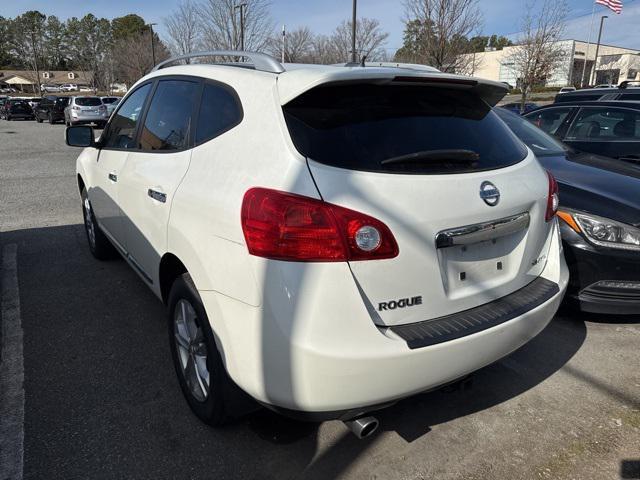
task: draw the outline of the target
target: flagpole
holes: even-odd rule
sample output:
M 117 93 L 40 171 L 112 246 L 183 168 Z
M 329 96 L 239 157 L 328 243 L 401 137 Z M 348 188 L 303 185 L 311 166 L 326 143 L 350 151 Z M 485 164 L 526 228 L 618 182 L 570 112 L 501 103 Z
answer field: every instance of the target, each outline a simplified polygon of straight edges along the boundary
M 583 68 L 582 75 L 580 81 L 580 88 L 584 87 L 584 81 L 586 69 L 590 47 L 590 43 L 592 32 L 595 13 L 596 4 L 594 0 L 592 11 L 591 22 L 589 33 L 587 46 Z M 591 71 L 589 77 L 591 79 Z

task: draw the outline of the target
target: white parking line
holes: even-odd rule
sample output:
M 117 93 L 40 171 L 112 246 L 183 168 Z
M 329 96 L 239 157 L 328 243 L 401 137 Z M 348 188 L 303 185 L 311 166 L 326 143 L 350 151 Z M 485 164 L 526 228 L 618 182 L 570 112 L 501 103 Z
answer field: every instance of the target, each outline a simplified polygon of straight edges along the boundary
M 21 480 L 23 476 L 24 434 L 24 405 L 25 401 L 24 382 L 23 347 L 23 333 L 20 314 L 20 306 L 17 271 L 17 244 L 9 244 L 2 249 L 2 262 L 0 270 L 0 279 L 2 288 L 0 297 L 1 307 L 1 317 L 2 339 L 0 363 L 0 480 Z

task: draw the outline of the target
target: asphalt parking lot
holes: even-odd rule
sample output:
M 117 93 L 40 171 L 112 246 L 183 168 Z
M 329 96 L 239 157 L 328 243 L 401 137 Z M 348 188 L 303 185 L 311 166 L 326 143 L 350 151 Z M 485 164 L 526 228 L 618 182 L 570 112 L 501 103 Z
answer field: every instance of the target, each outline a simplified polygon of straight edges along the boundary
M 562 313 L 535 339 L 505 359 L 478 372 L 463 383 L 408 399 L 379 413 L 380 431 L 367 440 L 357 440 L 340 421 L 315 424 L 294 422 L 262 410 L 218 431 L 201 424 L 191 413 L 180 392 L 170 358 L 163 306 L 122 260 L 99 262 L 92 258 L 86 245 L 74 171 L 78 150 L 64 146 L 64 125 L 0 121 L 0 248 L 3 256 L 2 293 L 4 323 L 12 301 L 19 306 L 23 359 L 7 358 L 9 339 L 4 329 L 2 360 L 4 366 L 24 362 L 24 422 L 17 407 L 3 412 L 12 429 L 0 429 L 0 445 L 7 445 L 8 434 L 24 434 L 23 475 L 28 479 L 194 478 L 248 479 L 329 478 L 360 479 L 583 479 L 640 478 L 640 317 L 602 317 Z M 16 378 L 0 368 L 0 388 L 16 384 Z M 15 251 L 17 289 L 8 258 Z M 0 461 L 19 462 L 1 453 Z

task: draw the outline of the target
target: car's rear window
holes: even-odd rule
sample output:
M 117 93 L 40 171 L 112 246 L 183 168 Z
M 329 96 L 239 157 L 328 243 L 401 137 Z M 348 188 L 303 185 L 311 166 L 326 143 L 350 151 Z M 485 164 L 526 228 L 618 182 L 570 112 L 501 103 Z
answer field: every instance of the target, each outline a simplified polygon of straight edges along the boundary
M 76 98 L 75 103 L 76 105 L 83 106 L 97 106 L 102 105 L 102 102 L 100 98 L 94 97 L 83 97 L 79 98 Z
M 105 97 L 101 99 L 103 104 L 111 104 L 118 101 L 120 99 L 116 97 Z
M 289 132 L 298 151 L 310 159 L 329 165 L 346 169 L 394 173 L 456 173 L 501 168 L 523 160 L 527 152 L 526 148 L 494 113 L 488 105 L 474 94 L 463 90 L 423 86 L 352 84 L 320 87 L 311 90 L 291 101 L 283 107 Z

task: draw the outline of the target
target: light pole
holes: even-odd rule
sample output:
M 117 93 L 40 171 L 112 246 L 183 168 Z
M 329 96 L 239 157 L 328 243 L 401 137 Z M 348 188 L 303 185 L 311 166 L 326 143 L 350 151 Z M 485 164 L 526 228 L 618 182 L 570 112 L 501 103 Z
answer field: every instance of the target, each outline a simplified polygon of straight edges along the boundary
M 352 42 L 351 63 L 357 63 L 356 40 L 356 29 L 357 7 L 357 0 L 353 0 L 352 5 Z
M 590 81 L 590 83 L 594 84 L 597 79 L 596 71 L 597 67 L 598 56 L 601 39 L 602 32 L 603 28 L 603 23 L 606 18 L 609 16 L 603 15 L 601 18 L 599 31 L 596 49 L 595 54 L 593 72 L 593 81 Z
M 153 65 L 155 68 L 156 62 L 155 52 L 154 39 L 154 35 L 153 26 L 158 24 L 156 23 L 152 23 L 148 24 L 148 25 L 150 29 L 151 37 L 151 41 L 152 57 Z
M 240 50 L 244 52 L 244 12 L 247 6 L 246 2 L 238 5 L 234 6 L 234 10 L 239 8 L 240 12 Z

